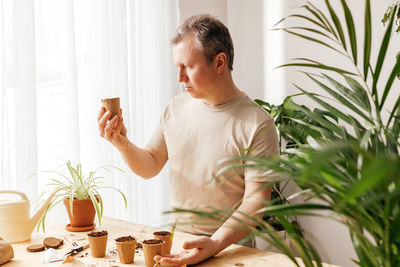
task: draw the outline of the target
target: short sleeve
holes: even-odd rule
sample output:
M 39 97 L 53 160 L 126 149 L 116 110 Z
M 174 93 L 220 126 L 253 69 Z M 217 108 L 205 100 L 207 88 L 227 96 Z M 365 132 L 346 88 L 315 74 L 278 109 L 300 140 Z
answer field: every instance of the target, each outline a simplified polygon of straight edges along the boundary
M 274 119 L 270 119 L 257 130 L 253 137 L 250 148 L 248 150 L 247 156 L 265 158 L 270 158 L 279 155 L 279 144 L 277 130 L 274 123 Z M 244 177 L 246 181 L 268 182 L 276 179 L 276 174 L 269 170 L 260 170 L 248 167 L 245 168 Z M 254 162 L 248 161 L 246 162 L 250 164 Z
M 160 152 L 164 153 L 164 152 L 168 154 L 164 132 L 164 126 L 167 110 L 165 110 L 151 137 L 147 145 L 147 146 L 152 148 Z

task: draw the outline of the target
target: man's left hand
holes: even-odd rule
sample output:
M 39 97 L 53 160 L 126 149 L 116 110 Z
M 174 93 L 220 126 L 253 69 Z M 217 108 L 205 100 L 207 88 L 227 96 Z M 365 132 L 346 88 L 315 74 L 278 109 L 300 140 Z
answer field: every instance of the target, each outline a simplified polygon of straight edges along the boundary
M 199 239 L 184 242 L 182 246 L 184 250 L 178 254 L 175 254 L 163 256 L 155 256 L 154 260 L 159 263 L 165 266 L 181 266 L 185 264 L 195 264 L 200 262 L 218 253 L 220 250 L 218 243 L 214 240 L 213 240 L 208 237 L 200 237 Z

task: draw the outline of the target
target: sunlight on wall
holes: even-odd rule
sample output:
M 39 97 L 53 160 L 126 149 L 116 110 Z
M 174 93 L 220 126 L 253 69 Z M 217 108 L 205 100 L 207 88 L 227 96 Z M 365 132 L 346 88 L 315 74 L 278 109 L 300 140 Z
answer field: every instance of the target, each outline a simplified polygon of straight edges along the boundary
M 284 58 L 283 31 L 272 31 L 273 26 L 283 17 L 283 10 L 281 1 L 268 0 L 264 1 L 263 10 L 263 20 L 264 36 L 263 40 L 265 49 L 263 61 L 265 73 L 263 77 L 264 81 L 263 95 L 266 101 L 276 104 L 280 104 L 285 96 L 286 94 L 284 69 L 273 69 L 283 63 L 282 59 Z

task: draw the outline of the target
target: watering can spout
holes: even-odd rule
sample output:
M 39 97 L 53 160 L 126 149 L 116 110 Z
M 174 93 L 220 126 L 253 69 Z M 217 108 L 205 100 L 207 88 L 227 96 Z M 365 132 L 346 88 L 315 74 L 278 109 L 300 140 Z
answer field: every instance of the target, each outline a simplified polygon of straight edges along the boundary
M 57 192 L 61 190 L 62 189 L 57 189 L 52 193 L 46 201 L 40 208 L 41 209 L 37 210 L 35 214 L 29 219 L 28 224 L 30 234 L 33 231 L 39 220 L 42 216 L 45 211 L 48 207 L 51 201 Z

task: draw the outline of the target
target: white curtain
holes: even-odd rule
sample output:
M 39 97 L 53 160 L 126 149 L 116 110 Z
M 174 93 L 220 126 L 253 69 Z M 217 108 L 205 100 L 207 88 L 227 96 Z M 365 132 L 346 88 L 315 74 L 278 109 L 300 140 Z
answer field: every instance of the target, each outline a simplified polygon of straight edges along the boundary
M 162 211 L 168 210 L 168 166 L 155 178 L 145 181 L 130 172 L 117 151 L 105 140 L 99 137 L 97 127 L 97 117 L 101 98 L 119 96 L 129 137 L 137 145 L 144 146 L 150 137 L 166 103 L 179 92 L 169 39 L 179 22 L 178 0 L 1 0 L 0 5 L 0 69 L 1 100 L 0 105 L 0 189 L 16 189 L 26 193 L 34 206 L 43 187 L 53 177 L 43 174 L 27 179 L 30 174 L 45 170 L 52 170 L 69 160 L 74 164 L 82 163 L 84 171 L 91 171 L 102 165 L 111 165 L 124 169 L 125 173 L 104 173 L 107 184 L 119 188 L 128 196 L 128 206 L 126 210 L 119 194 L 111 190 L 101 191 L 105 204 L 104 215 L 157 226 L 166 222 Z M 60 204 L 51 213 L 49 223 L 63 223 L 66 219 L 64 208 Z

